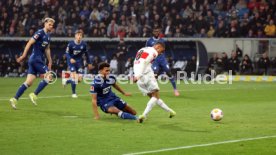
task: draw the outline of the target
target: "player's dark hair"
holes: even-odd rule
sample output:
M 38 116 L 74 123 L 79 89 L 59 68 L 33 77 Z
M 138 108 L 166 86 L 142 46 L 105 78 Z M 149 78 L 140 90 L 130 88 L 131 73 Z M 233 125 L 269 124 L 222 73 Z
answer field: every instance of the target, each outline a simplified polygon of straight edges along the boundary
M 101 62 L 98 67 L 98 70 L 101 70 L 106 67 L 110 67 L 110 65 L 109 64 L 105 62 Z
M 153 45 L 161 45 L 165 50 L 165 43 L 160 41 L 157 42 Z

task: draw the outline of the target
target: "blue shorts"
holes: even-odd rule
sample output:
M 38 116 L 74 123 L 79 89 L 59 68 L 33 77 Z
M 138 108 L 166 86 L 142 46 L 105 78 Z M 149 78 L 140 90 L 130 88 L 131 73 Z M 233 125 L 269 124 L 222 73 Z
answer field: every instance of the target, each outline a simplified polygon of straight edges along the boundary
M 74 64 L 68 63 L 69 68 L 71 72 L 75 72 L 81 74 L 83 74 L 84 73 L 83 66 L 81 63 L 76 63 Z
M 40 74 L 44 74 L 49 71 L 48 67 L 41 61 L 39 60 L 29 60 L 28 65 L 28 74 L 32 74 L 35 75 Z
M 121 99 L 117 97 L 117 98 L 110 100 L 105 103 L 101 104 L 100 107 L 103 112 L 108 113 L 108 108 L 112 107 L 113 106 L 117 107 L 119 110 L 122 110 L 126 107 L 127 103 Z
M 160 55 L 154 60 L 154 61 L 152 65 L 152 68 L 155 74 L 156 74 L 162 73 L 167 72 L 165 73 L 170 72 L 170 69 L 167 61 L 164 54 Z

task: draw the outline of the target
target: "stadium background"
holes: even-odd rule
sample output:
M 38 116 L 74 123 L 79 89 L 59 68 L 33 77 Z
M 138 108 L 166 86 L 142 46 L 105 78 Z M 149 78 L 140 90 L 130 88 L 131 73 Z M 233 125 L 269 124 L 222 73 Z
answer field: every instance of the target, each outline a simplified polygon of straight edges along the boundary
M 89 49 L 90 59 L 97 65 L 97 60 L 110 62 L 118 50 L 117 46 L 120 40 L 124 39 L 127 50 L 127 55 L 123 58 L 126 63 L 128 58 L 132 59 L 136 51 L 142 47 L 147 38 L 151 36 L 151 32 L 154 27 L 161 27 L 162 31 L 161 36 L 169 40 L 166 55 L 171 67 L 177 70 L 188 70 L 188 72 L 195 71 L 194 63 L 191 57 L 195 56 L 198 59 L 195 47 L 191 46 L 186 46 L 188 41 L 195 41 L 200 40 L 206 47 L 209 57 L 201 57 L 200 59 L 209 60 L 208 64 L 204 63 L 202 72 L 208 72 L 208 70 L 215 70 L 219 73 L 224 73 L 234 69 L 236 74 L 264 75 L 262 74 L 274 75 L 276 68 L 276 61 L 275 28 L 275 0 L 270 1 L 262 0 L 189 0 L 182 1 L 176 0 L 171 1 L 161 0 L 137 0 L 133 1 L 121 0 L 103 0 L 99 1 L 87 0 L 67 0 L 63 1 L 53 0 L 9 0 L 0 2 L 0 17 L 1 21 L 0 28 L 0 49 L 1 55 L 0 74 L 5 77 L 22 76 L 26 76 L 26 64 L 19 64 L 15 63 L 15 58 L 22 53 L 24 47 L 26 42 L 33 34 L 38 29 L 43 27 L 42 19 L 49 16 L 56 19 L 55 29 L 52 33 L 52 53 L 54 60 L 53 68 L 60 74 L 61 70 L 66 70 L 66 64 L 60 64 L 66 47 L 67 41 L 72 39 L 75 30 L 82 29 L 89 44 Z M 231 53 L 237 51 L 243 51 L 238 56 L 239 64 L 230 64 Z M 243 71 L 243 56 L 248 55 L 251 60 L 251 65 L 244 68 L 250 68 Z M 269 63 L 262 64 L 259 59 L 263 57 L 263 53 L 267 53 Z M 128 75 L 131 65 L 125 67 Z M 218 53 L 217 57 L 209 61 L 213 57 L 214 53 Z M 223 56 L 223 52 L 227 54 L 227 61 Z M 93 71 L 88 72 L 97 73 L 96 67 Z M 176 65 L 176 61 L 180 61 L 180 65 Z
M 275 82 L 261 82 L 274 80 L 276 76 L 265 76 L 275 74 L 276 43 L 275 38 L 275 0 L 63 0 L 0 0 L 0 131 L 0 154 L 6 155 L 19 154 L 38 154 L 42 155 L 57 154 L 127 154 L 132 152 L 140 154 L 149 151 L 153 153 L 175 155 L 183 154 L 196 155 L 236 154 L 253 155 L 257 154 L 276 155 L 276 112 Z M 160 108 L 155 108 L 151 113 L 149 119 L 142 124 L 122 120 L 113 115 L 100 114 L 100 120 L 94 120 L 91 105 L 91 97 L 89 93 L 89 85 L 79 82 L 77 90 L 79 98 L 73 101 L 70 88 L 62 89 L 61 84 L 61 79 L 48 87 L 39 95 L 38 106 L 32 106 L 28 96 L 36 87 L 28 88 L 18 103 L 18 110 L 13 110 L 9 104 L 9 98 L 13 96 L 19 85 L 25 81 L 27 62 L 18 65 L 14 59 L 21 54 L 27 42 L 36 30 L 43 27 L 42 18 L 51 17 L 56 20 L 55 29 L 52 33 L 51 49 L 54 62 L 54 68 L 58 73 L 67 69 L 66 60 L 62 58 L 68 41 L 73 39 L 75 29 L 83 29 L 89 46 L 89 54 L 95 66 L 101 61 L 111 61 L 118 51 L 118 47 L 126 46 L 127 52 L 125 59 L 132 58 L 137 50 L 145 45 L 146 40 L 151 36 L 152 29 L 157 26 L 162 27 L 162 35 L 167 41 L 167 48 L 166 55 L 173 70 L 184 70 L 192 72 L 198 69 L 203 74 L 208 74 L 211 69 L 223 74 L 232 69 L 236 71 L 233 84 L 222 85 L 217 83 L 211 84 L 182 84 L 177 85 L 181 95 L 177 97 L 173 96 L 173 91 L 170 84 L 160 84 L 162 99 L 177 111 L 177 116 L 171 120 Z M 132 93 L 133 97 L 126 97 L 115 92 L 138 111 L 139 115 L 144 109 L 148 99 L 142 96 L 134 84 L 125 84 L 121 87 Z M 251 60 L 253 69 L 248 72 L 242 72 L 242 64 L 236 64 L 236 68 L 231 68 L 228 62 L 233 51 L 238 53 L 237 59 L 242 62 L 243 57 L 247 54 Z M 225 114 L 222 121 L 217 122 L 210 120 L 210 111 L 214 108 L 221 108 Z M 126 75 L 130 69 L 132 63 L 126 63 Z M 199 50 L 197 43 L 202 43 L 206 47 Z M 266 55 L 269 59 L 269 63 L 262 64 L 260 60 L 267 60 Z M 125 45 L 118 44 L 123 38 Z M 224 52 L 228 55 L 228 59 L 223 58 Z M 38 78 L 34 83 L 35 87 L 40 80 Z M 204 60 L 196 66 L 198 59 Z M 239 82 L 253 80 L 260 82 Z M 88 72 L 97 73 L 96 69 Z M 245 75 L 258 75 L 259 77 Z

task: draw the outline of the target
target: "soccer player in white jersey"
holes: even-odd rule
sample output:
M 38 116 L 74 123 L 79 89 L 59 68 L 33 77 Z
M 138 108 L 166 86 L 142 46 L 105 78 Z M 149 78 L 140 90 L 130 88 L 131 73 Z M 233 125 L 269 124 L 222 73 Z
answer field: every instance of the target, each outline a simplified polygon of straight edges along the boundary
M 160 106 L 161 108 L 170 113 L 169 117 L 171 118 L 175 116 L 176 112 L 167 106 L 161 98 L 160 100 L 159 89 L 160 91 L 158 84 L 151 66 L 153 61 L 158 55 L 163 53 L 165 50 L 165 44 L 162 42 L 156 42 L 153 47 L 145 47 L 141 49 L 137 52 L 136 57 L 134 61 L 134 82 L 137 82 L 138 87 L 140 91 L 144 94 L 149 96 L 150 98 L 144 111 L 142 115 L 139 116 L 139 120 L 138 122 L 142 123 L 147 116 L 148 114 L 156 104 Z

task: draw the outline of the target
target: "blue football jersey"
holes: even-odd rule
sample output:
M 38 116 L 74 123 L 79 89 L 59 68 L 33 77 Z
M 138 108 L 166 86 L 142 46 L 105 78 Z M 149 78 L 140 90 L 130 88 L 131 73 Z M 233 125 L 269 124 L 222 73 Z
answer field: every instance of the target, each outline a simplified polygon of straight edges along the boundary
M 146 43 L 146 47 L 151 47 L 157 42 L 161 42 L 165 43 L 165 40 L 161 38 L 158 38 L 152 37 L 148 39 Z
M 32 53 L 30 57 L 30 60 L 40 60 L 44 62 L 44 54 L 45 50 L 50 43 L 50 35 L 46 33 L 45 32 L 43 29 L 41 29 L 36 32 L 35 33 L 32 37 L 35 41 L 34 45 L 33 43 L 33 48 Z
M 96 75 L 93 81 L 92 82 L 90 90 L 91 95 L 92 94 L 97 94 L 97 103 L 100 107 L 103 104 L 115 99 L 118 98 L 112 91 L 111 87 L 116 83 L 116 78 L 114 76 L 110 76 L 106 79 L 102 78 L 100 75 Z
M 87 49 L 87 44 L 83 41 L 82 41 L 78 44 L 74 41 L 70 41 L 67 46 L 66 53 L 68 60 L 69 63 L 71 61 L 69 61 L 72 57 L 76 62 L 77 63 L 83 63 L 83 55 L 87 56 L 86 57 L 87 63 L 90 64 L 91 64 L 88 54 Z

